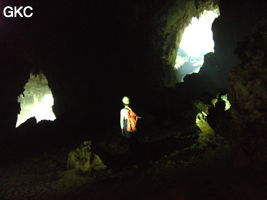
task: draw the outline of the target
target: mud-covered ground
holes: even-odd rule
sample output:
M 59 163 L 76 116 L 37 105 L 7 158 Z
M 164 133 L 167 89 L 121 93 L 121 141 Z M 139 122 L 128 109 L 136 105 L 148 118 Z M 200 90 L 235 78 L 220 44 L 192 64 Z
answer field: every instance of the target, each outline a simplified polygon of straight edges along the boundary
M 241 170 L 231 168 L 231 152 L 223 142 L 211 147 L 201 148 L 197 145 L 198 131 L 195 126 L 184 127 L 173 121 L 164 121 L 149 128 L 144 126 L 139 136 L 140 145 L 137 152 L 129 153 L 127 141 L 120 134 L 103 137 L 96 137 L 93 141 L 94 148 L 108 167 L 107 170 L 90 174 L 80 174 L 75 170 L 67 170 L 67 155 L 75 146 L 63 146 L 23 157 L 23 151 L 11 154 L 3 159 L 0 166 L 0 200 L 7 200 L 63 200 L 126 199 L 161 199 L 180 200 L 203 199 L 208 200 L 223 199 L 262 200 L 267 199 L 267 173 L 247 169 Z

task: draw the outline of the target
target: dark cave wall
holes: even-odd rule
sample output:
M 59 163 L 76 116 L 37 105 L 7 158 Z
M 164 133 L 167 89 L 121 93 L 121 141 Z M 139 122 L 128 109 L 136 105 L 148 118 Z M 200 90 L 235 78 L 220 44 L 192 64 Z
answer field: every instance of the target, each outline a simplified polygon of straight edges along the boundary
M 219 84 L 220 82 L 223 87 L 229 87 L 229 83 L 228 79 L 229 75 L 229 71 L 240 62 L 239 58 L 234 52 L 240 40 L 250 33 L 253 29 L 259 20 L 266 15 L 266 1 L 262 0 L 250 1 L 244 1 L 238 0 L 236 1 L 224 0 L 220 2 L 220 16 L 214 21 L 212 29 L 213 31 L 213 36 L 215 44 L 214 51 L 215 49 L 216 64 L 220 74 L 220 76 L 217 76 Z
M 266 133 L 267 127 L 267 61 L 266 53 L 267 49 L 267 17 L 263 20 L 259 21 L 258 25 L 250 36 L 247 36 L 238 46 L 235 53 L 241 58 L 241 63 L 230 71 L 230 80 L 229 99 L 232 105 L 229 111 L 229 122 L 234 125 L 231 131 L 225 132 L 225 137 L 230 140 L 235 150 L 238 154 L 237 159 L 239 159 L 239 165 L 250 165 L 254 167 L 262 167 L 267 165 L 267 137 Z M 240 158 L 242 155 L 244 158 L 242 163 Z
M 266 168 L 267 164 L 267 147 L 267 141 L 266 132 L 267 128 L 266 124 L 267 116 L 267 111 L 266 107 L 267 103 L 266 87 L 267 73 L 266 69 L 267 63 L 266 55 L 267 41 L 266 35 L 267 31 L 267 18 L 265 17 L 258 21 L 257 25 L 253 29 L 252 33 L 248 35 L 240 41 L 234 53 L 240 58 L 240 63 L 231 69 L 229 75 L 229 81 L 228 98 L 231 104 L 231 106 L 229 110 L 214 117 L 210 116 L 213 122 L 210 120 L 211 124 L 217 133 L 223 136 L 233 151 L 233 163 L 235 167 L 246 167 L 262 169 Z
M 1 112 L 0 119 L 1 123 L 0 130 L 7 130 L 14 129 L 16 124 L 17 116 L 18 112 L 19 114 L 20 109 L 19 105 L 17 101 L 18 94 L 21 94 L 23 91 L 23 86 L 26 82 L 29 76 L 30 69 L 28 68 L 28 64 L 24 59 L 23 61 L 19 55 L 11 57 L 10 55 L 15 54 L 15 52 L 11 51 L 7 48 L 1 48 L 1 52 L 2 52 L 0 56 L 1 62 L 0 72 L 1 76 L 0 80 L 1 90 L 1 99 L 0 97 Z M 6 134 L 6 131 L 1 131 L 1 134 Z

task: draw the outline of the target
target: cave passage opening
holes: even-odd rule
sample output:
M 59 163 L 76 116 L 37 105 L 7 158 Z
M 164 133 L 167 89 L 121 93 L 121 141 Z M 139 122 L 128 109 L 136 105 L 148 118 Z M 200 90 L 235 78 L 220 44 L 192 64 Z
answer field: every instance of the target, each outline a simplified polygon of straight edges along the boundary
M 212 10 L 206 10 L 201 14 L 199 18 L 193 16 L 191 23 L 185 28 L 179 47 L 176 59 L 175 66 L 174 66 L 177 71 L 178 75 L 178 82 L 183 82 L 184 77 L 188 74 L 198 73 L 204 62 L 204 55 L 210 52 L 214 52 L 214 45 L 212 29 L 211 29 L 213 21 L 220 15 L 219 8 Z
M 54 121 L 56 118 L 55 114 L 54 114 L 52 109 L 54 102 L 52 92 L 48 85 L 48 81 L 44 74 L 40 73 L 41 74 L 33 75 L 35 74 L 30 74 L 28 81 L 25 85 L 23 94 L 19 95 L 18 97 L 18 101 L 20 105 L 21 110 L 17 117 L 16 127 L 20 126 L 23 123 L 28 119 L 32 117 L 36 118 L 37 123 L 42 120 L 47 120 Z

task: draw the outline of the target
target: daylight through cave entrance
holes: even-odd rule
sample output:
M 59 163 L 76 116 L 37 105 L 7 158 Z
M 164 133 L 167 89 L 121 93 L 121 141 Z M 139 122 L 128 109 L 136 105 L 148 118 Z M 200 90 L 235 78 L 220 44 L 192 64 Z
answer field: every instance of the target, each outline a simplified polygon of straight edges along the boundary
M 178 81 L 183 83 L 183 79 L 187 74 L 198 73 L 203 64 L 204 60 L 204 55 L 210 52 L 214 52 L 214 47 L 213 34 L 211 28 L 213 22 L 215 18 L 219 17 L 219 8 L 214 10 L 206 10 L 201 14 L 199 18 L 193 17 L 191 23 L 186 27 L 180 43 L 176 59 L 175 68 L 178 73 Z
M 18 97 L 18 101 L 20 104 L 21 111 L 18 115 L 17 119 L 16 126 L 17 127 L 23 123 L 28 119 L 32 117 L 36 118 L 37 123 L 42 120 L 50 120 L 52 121 L 56 119 L 52 109 L 54 102 L 53 96 L 51 90 L 48 85 L 48 81 L 44 74 L 41 73 L 36 75 L 30 74 L 29 80 L 28 81 L 25 85 L 23 94 L 22 94 Z

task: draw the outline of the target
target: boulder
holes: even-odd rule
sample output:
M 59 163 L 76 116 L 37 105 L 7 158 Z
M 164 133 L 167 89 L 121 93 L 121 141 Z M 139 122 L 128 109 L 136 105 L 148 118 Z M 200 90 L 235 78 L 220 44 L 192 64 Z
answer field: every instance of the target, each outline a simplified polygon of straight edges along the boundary
M 97 154 L 91 151 L 93 149 L 91 148 L 92 144 L 91 141 L 83 141 L 82 144 L 73 151 L 70 152 L 68 156 L 67 164 L 67 168 L 70 169 L 76 169 L 81 173 L 90 173 L 93 171 L 98 171 L 103 170 L 107 168 L 106 166 L 101 159 Z

